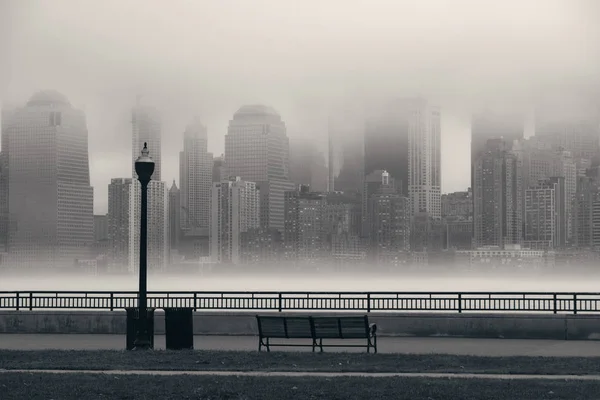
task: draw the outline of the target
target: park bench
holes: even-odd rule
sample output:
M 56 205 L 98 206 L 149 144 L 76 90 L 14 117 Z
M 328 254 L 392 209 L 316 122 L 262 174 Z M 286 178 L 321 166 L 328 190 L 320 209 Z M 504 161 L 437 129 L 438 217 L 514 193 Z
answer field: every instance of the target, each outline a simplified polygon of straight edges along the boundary
M 312 347 L 313 353 L 317 347 L 323 352 L 323 347 L 366 347 L 368 354 L 372 348 L 377 354 L 376 324 L 369 324 L 367 316 L 316 317 L 308 316 L 256 316 L 259 334 L 259 352 L 264 346 L 269 352 L 271 347 L 295 346 L 300 347 Z M 366 339 L 366 344 L 337 344 L 323 343 L 323 339 Z M 310 344 L 304 343 L 271 343 L 271 339 L 311 339 Z

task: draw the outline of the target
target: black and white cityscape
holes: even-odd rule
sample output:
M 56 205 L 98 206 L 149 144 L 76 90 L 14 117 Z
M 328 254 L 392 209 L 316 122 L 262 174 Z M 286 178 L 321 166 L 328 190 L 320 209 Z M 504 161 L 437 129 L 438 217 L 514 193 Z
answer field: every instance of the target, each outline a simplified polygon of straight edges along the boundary
M 324 76 L 337 69 L 341 80 L 314 85 L 310 78 L 313 64 L 291 73 L 282 65 L 281 91 L 243 88 L 238 95 L 232 80 L 189 75 L 189 66 L 174 64 L 155 73 L 111 75 L 100 65 L 122 50 L 107 40 L 98 44 L 99 53 L 80 61 L 104 83 L 96 84 L 66 61 L 78 54 L 80 44 L 67 44 L 69 29 L 87 36 L 94 30 L 78 26 L 61 11 L 21 6 L 12 13 L 12 41 L 60 48 L 69 58 L 49 61 L 44 71 L 28 68 L 36 64 L 13 49 L 7 63 L 12 74 L 2 96 L 0 171 L 0 269 L 4 274 L 69 273 L 93 276 L 135 274 L 139 265 L 140 189 L 133 166 L 145 142 L 156 165 L 149 188 L 148 219 L 148 267 L 151 274 L 280 273 L 390 273 L 423 272 L 570 274 L 596 271 L 600 256 L 600 106 L 597 46 L 560 50 L 572 56 L 559 69 L 542 63 L 553 53 L 549 48 L 531 49 L 529 67 L 515 71 L 499 63 L 501 56 L 488 55 L 500 64 L 492 69 L 464 67 L 461 73 L 427 69 L 436 64 L 423 59 L 418 67 L 384 68 L 377 80 L 372 66 L 359 67 L 374 79 L 371 90 L 360 92 L 365 79 L 347 80 L 349 68 L 334 62 L 322 71 Z M 69 22 L 52 37 L 27 39 L 26 15 L 40 19 L 38 27 L 62 16 Z M 583 35 L 597 44 L 597 27 L 581 27 L 576 31 L 547 30 L 548 37 Z M 483 50 L 487 47 L 458 36 L 454 40 L 457 49 Z M 525 44 L 509 40 L 511 61 L 524 52 Z M 399 62 L 394 53 L 377 48 L 372 51 L 385 55 L 394 66 Z M 173 77 L 173 87 L 164 81 L 166 73 L 180 69 L 181 76 Z M 278 43 L 270 56 L 291 48 Z M 523 42 L 536 42 L 536 35 L 523 33 Z M 344 81 L 346 94 L 330 92 Z M 200 42 L 190 38 L 190 46 L 201 50 Z M 587 52 L 588 62 L 571 55 Z M 266 48 L 255 48 L 257 55 L 270 54 Z M 160 43 L 166 54 L 180 54 Z M 418 69 L 420 84 L 410 84 Z M 303 82 L 312 87 L 304 91 L 296 85 Z M 555 11 L 578 13 L 577 7 Z M 218 65 L 212 52 L 208 65 Z

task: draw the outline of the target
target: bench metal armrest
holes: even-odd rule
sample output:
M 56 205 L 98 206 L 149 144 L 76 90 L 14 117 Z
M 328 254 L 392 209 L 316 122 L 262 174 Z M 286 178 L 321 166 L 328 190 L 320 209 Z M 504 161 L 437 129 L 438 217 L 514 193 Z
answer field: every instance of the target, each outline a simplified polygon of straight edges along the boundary
M 369 333 L 370 337 L 374 337 L 376 336 L 377 326 L 375 323 L 371 323 L 369 326 Z

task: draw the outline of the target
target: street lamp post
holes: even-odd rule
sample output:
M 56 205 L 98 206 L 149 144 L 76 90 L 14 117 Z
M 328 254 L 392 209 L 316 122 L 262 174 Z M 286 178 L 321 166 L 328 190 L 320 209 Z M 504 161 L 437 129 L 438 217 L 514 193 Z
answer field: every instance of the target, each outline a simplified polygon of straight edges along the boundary
M 138 299 L 139 313 L 139 317 L 136 337 L 134 344 L 134 349 L 150 349 L 151 345 L 148 329 L 147 300 L 147 189 L 156 164 L 149 156 L 149 152 L 147 148 L 147 143 L 145 142 L 140 156 L 135 162 L 135 170 L 141 185 L 141 209 L 140 232 L 139 278 L 139 295 Z

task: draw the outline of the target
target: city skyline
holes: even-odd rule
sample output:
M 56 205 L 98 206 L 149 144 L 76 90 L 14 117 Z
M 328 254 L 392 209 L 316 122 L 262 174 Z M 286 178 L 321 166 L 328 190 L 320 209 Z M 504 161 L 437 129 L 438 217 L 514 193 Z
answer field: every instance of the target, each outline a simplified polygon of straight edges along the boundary
M 224 151 L 223 137 L 231 114 L 243 104 L 263 103 L 276 108 L 286 123 L 289 137 L 307 137 L 321 144 L 321 151 L 326 152 L 328 113 L 339 102 L 360 100 L 368 105 L 378 98 L 422 96 L 442 107 L 442 153 L 456 155 L 455 160 L 443 156 L 443 193 L 468 188 L 469 123 L 473 109 L 497 103 L 515 105 L 529 111 L 535 98 L 544 96 L 543 89 L 562 91 L 561 85 L 598 88 L 600 26 L 589 19 L 599 14 L 597 1 L 551 1 L 541 14 L 537 1 L 512 1 L 489 7 L 477 1 L 460 0 L 451 5 L 441 1 L 398 2 L 381 0 L 365 9 L 359 2 L 346 4 L 342 14 L 334 1 L 316 6 L 297 2 L 294 13 L 285 12 L 285 5 L 273 0 L 261 0 L 264 7 L 253 7 L 236 0 L 231 7 L 217 2 L 179 2 L 175 8 L 164 7 L 158 2 L 127 2 L 112 1 L 83 5 L 76 1 L 63 0 L 58 3 L 7 1 L 0 3 L 0 28 L 8 31 L 0 36 L 4 58 L 0 64 L 0 100 L 3 106 L 24 103 L 33 92 L 55 87 L 86 113 L 90 138 L 91 181 L 96 190 L 96 213 L 107 212 L 107 187 L 112 177 L 121 177 L 130 168 L 127 158 L 130 127 L 129 109 L 139 94 L 143 101 L 158 108 L 163 118 L 163 127 L 170 140 L 163 143 L 164 181 L 169 182 L 178 177 L 177 158 L 185 126 L 193 115 L 199 115 L 208 131 L 208 150 L 217 156 Z M 135 32 L 105 32 L 108 26 L 136 26 Z M 465 10 L 459 18 L 448 18 L 454 8 Z M 130 19 L 124 19 L 123 10 L 129 10 Z

